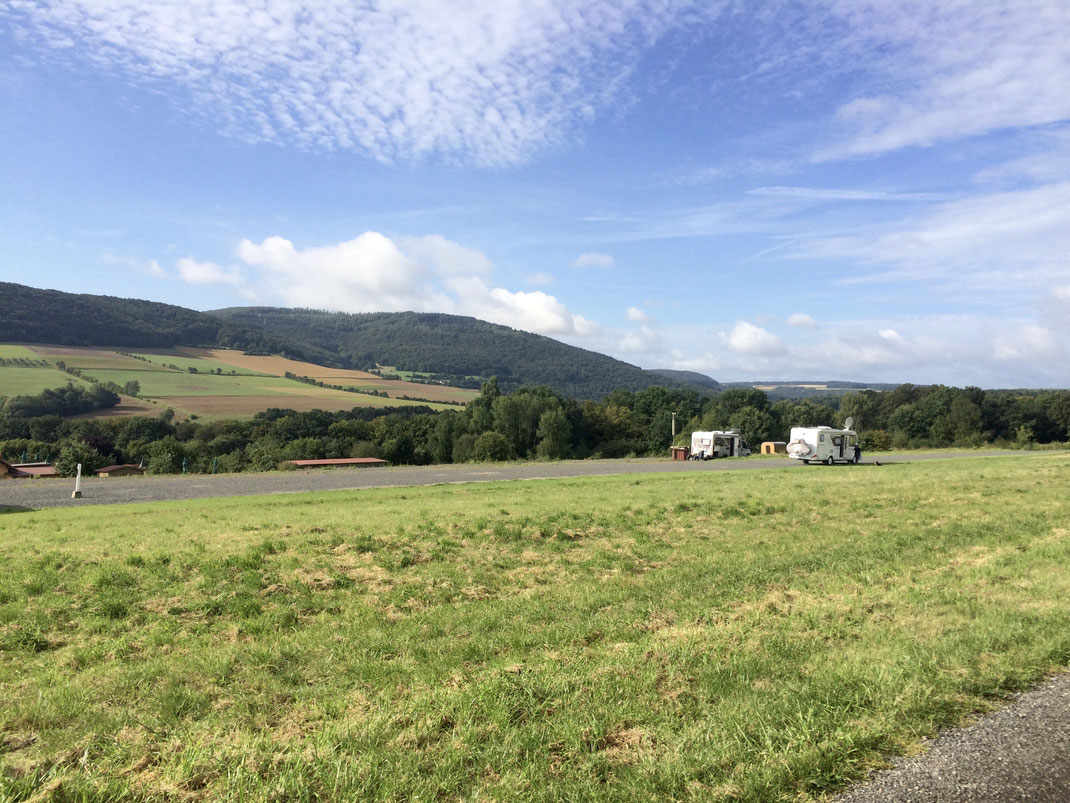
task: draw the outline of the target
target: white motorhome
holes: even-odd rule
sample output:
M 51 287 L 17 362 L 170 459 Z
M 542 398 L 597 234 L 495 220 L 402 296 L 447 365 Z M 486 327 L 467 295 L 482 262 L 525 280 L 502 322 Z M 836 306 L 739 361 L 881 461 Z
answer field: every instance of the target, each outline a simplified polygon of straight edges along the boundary
M 822 462 L 832 466 L 836 462 L 859 463 L 861 453 L 856 432 L 850 429 L 836 429 L 826 426 L 816 427 L 793 427 L 790 431 L 790 439 L 786 450 L 790 457 L 809 463 L 814 462 Z
M 690 459 L 697 459 L 706 460 L 721 457 L 744 457 L 750 455 L 750 450 L 738 429 L 728 431 L 697 431 L 692 433 Z

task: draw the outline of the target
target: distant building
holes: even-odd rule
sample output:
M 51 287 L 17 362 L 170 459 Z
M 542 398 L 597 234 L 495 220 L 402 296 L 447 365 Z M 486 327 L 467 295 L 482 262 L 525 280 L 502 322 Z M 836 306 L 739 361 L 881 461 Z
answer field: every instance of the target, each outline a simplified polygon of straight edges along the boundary
M 787 454 L 786 442 L 778 442 L 763 442 L 761 445 L 761 454 Z
M 118 464 L 104 467 L 96 470 L 95 474 L 100 477 L 139 476 L 144 473 L 144 468 L 138 465 L 132 464 Z
M 388 461 L 382 459 L 366 457 L 364 458 L 345 458 L 323 459 L 289 460 L 284 462 L 303 468 L 338 467 L 367 467 L 384 466 L 388 465 Z
M 15 477 L 58 477 L 59 475 L 55 468 L 47 462 L 36 462 L 32 463 L 16 463 L 10 464 L 10 468 L 16 471 Z
M 16 470 L 12 466 L 12 465 L 0 458 L 0 479 L 11 479 L 19 476 Z

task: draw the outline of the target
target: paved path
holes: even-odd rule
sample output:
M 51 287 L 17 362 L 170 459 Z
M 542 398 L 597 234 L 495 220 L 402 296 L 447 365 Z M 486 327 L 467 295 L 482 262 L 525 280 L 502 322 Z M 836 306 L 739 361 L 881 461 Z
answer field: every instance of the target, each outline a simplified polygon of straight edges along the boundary
M 503 480 L 558 478 L 638 473 L 705 472 L 793 467 L 798 470 L 823 471 L 861 470 L 875 466 L 874 460 L 864 459 L 861 465 L 808 466 L 790 458 L 721 459 L 704 462 L 648 458 L 642 459 L 567 461 L 551 463 L 474 464 L 412 467 L 324 469 L 252 474 L 187 475 L 148 477 L 82 478 L 82 499 L 72 499 L 73 479 L 0 480 L 0 509 L 34 509 L 52 507 L 109 504 L 382 487 L 410 486 Z M 886 464 L 919 460 L 1006 455 L 1028 456 L 1046 453 L 1012 451 L 908 454 L 879 459 Z
M 896 759 L 892 769 L 875 773 L 870 782 L 835 798 L 833 803 L 1006 803 L 1012 801 L 1027 803 L 1067 803 L 1070 799 L 1070 672 L 1056 676 L 1032 691 L 1017 695 L 1005 706 L 980 718 L 971 726 L 950 730 L 925 744 L 926 751 L 913 757 Z
M 72 499 L 73 479 L 10 480 L 0 483 L 0 508 L 37 508 L 142 502 L 383 487 L 393 487 L 504 480 L 561 478 L 639 473 L 702 472 L 793 467 L 799 470 L 858 470 L 876 465 L 876 461 L 865 458 L 860 466 L 807 466 L 789 458 L 722 459 L 710 461 L 676 461 L 654 458 L 638 459 L 569 461 L 544 463 L 479 464 L 306 470 L 285 472 L 114 478 L 83 477 L 81 499 Z M 924 460 L 1004 455 L 1031 456 L 1045 453 L 1012 451 L 903 454 L 881 459 L 884 464 Z

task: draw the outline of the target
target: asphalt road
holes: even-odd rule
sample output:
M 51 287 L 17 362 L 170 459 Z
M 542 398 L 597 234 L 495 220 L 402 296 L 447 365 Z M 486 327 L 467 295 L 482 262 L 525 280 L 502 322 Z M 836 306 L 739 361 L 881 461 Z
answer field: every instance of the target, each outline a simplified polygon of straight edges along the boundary
M 507 480 L 559 478 L 640 473 L 705 472 L 792 467 L 796 470 L 821 471 L 869 470 L 877 466 L 874 460 L 865 457 L 860 465 L 806 465 L 789 458 L 741 459 L 721 459 L 703 462 L 647 458 L 643 459 L 568 461 L 549 463 L 469 464 L 464 465 L 376 467 L 307 470 L 253 474 L 177 475 L 104 478 L 86 477 L 81 481 L 82 499 L 72 499 L 74 480 L 66 478 L 0 480 L 0 509 L 24 509 L 181 500 L 199 498 L 241 496 L 382 487 L 392 487 Z M 1011 451 L 906 454 L 880 459 L 881 463 L 897 463 L 931 459 L 976 458 L 998 455 L 1030 456 L 1043 453 Z

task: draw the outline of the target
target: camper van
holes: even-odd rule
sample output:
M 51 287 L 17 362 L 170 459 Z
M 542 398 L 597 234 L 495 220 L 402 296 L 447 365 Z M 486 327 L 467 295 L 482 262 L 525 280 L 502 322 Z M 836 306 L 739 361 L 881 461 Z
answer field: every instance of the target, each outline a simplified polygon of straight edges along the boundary
M 859 463 L 861 453 L 856 432 L 850 429 L 836 429 L 826 426 L 816 427 L 793 427 L 790 431 L 790 438 L 787 448 L 788 456 L 808 463 L 815 462 L 822 462 L 832 466 L 835 462 Z
M 697 431 L 692 433 L 690 459 L 701 460 L 707 460 L 722 457 L 745 457 L 752 453 L 738 430 L 729 431 Z

